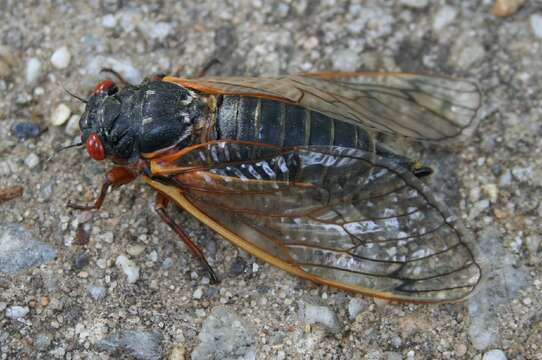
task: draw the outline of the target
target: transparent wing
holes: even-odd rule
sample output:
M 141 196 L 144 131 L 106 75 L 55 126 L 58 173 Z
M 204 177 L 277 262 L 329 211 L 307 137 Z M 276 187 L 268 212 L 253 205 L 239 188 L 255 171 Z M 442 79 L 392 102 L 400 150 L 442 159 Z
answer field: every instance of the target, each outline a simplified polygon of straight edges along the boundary
M 430 302 L 456 301 L 469 295 L 480 280 L 481 272 L 468 246 L 460 223 L 443 204 L 434 199 L 427 186 L 406 170 L 393 162 L 358 149 L 335 147 L 312 147 L 284 149 L 254 143 L 234 142 L 213 142 L 194 147 L 168 159 L 153 163 L 153 173 L 168 177 L 175 186 L 150 184 L 168 195 L 199 219 L 242 248 L 270 263 L 292 273 L 314 281 L 374 296 L 405 301 Z
M 220 77 L 193 79 L 181 79 L 169 77 L 163 79 L 206 93 L 264 97 L 288 102 L 382 133 L 397 135 L 416 140 L 425 140 L 438 142 L 462 140 L 474 131 L 478 123 L 478 112 L 481 102 L 481 96 L 476 84 L 466 81 L 447 78 L 404 73 L 360 73 L 326 72 L 320 73 L 295 75 L 275 78 Z

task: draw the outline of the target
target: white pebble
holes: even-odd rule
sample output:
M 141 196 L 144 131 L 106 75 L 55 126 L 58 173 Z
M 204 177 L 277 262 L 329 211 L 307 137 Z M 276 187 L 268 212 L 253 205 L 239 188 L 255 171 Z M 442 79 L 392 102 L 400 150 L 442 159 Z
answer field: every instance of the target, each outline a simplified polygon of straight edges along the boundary
M 139 278 L 139 269 L 135 264 L 135 263 L 130 260 L 125 256 L 120 254 L 117 258 L 115 263 L 117 267 L 118 267 L 124 272 L 127 277 L 128 284 L 129 283 L 135 283 Z
M 507 360 L 507 358 L 505 354 L 502 350 L 496 349 L 495 350 L 491 350 L 485 353 L 483 356 L 482 360 Z
M 417 8 L 419 9 L 427 7 L 428 3 L 428 0 L 401 0 L 401 3 L 406 6 L 413 8 Z
M 328 307 L 309 304 L 305 304 L 303 311 L 303 318 L 305 323 L 310 324 L 319 323 L 323 325 L 333 332 L 337 332 L 340 328 L 340 326 L 336 314 Z
M 145 247 L 141 245 L 137 244 L 129 246 L 128 245 L 127 250 L 128 254 L 135 257 L 140 255 L 145 249 Z
M 30 153 L 25 159 L 24 162 L 27 167 L 31 169 L 37 167 L 35 166 L 39 165 L 40 161 L 39 157 L 34 153 Z
M 197 288 L 194 292 L 192 297 L 197 300 L 201 299 L 203 295 L 203 292 L 201 288 Z
M 67 47 L 63 46 L 55 51 L 52 55 L 50 59 L 51 62 L 55 68 L 59 69 L 63 69 L 67 68 L 69 64 L 71 59 L 71 55 Z
M 35 58 L 32 58 L 27 61 L 26 66 L 25 74 L 26 82 L 29 84 L 33 84 L 37 82 L 41 76 L 42 75 L 41 70 L 42 72 L 42 65 L 39 59 Z
M 530 21 L 531 27 L 533 32 L 536 37 L 542 39 L 542 15 L 534 14 L 530 16 Z
M 79 114 L 75 114 L 70 117 L 68 122 L 65 128 L 65 133 L 73 136 L 79 134 L 80 131 L 79 126 L 79 121 L 81 116 Z
M 438 11 L 435 15 L 433 21 L 433 29 L 437 32 L 443 29 L 455 20 L 458 12 L 454 7 L 445 5 L 440 9 Z
M 111 14 L 106 14 L 102 19 L 102 26 L 106 28 L 112 28 L 116 27 L 117 23 L 117 20 L 115 16 Z
M 50 123 L 54 126 L 60 126 L 64 124 L 69 118 L 71 114 L 71 112 L 70 108 L 66 105 L 62 103 L 61 103 L 54 109 L 51 115 Z
M 29 309 L 28 307 L 18 306 L 11 306 L 5 311 L 6 317 L 13 319 L 17 319 L 21 318 L 25 316 L 29 313 Z

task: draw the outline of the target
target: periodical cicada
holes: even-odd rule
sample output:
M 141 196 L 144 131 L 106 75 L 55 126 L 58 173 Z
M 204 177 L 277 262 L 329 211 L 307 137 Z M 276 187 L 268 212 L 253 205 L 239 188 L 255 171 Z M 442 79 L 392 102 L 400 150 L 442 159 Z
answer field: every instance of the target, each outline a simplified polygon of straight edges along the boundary
M 476 85 L 466 81 L 406 73 L 323 72 L 280 77 L 205 77 L 193 79 L 156 76 L 136 86 L 125 84 L 119 88 L 111 79 L 100 82 L 86 102 L 86 109 L 80 120 L 81 140 L 94 160 L 110 159 L 117 165 L 108 172 L 97 201 L 91 206 L 69 205 L 79 209 L 99 209 L 109 189 L 128 183 L 140 176 L 157 191 L 156 209 L 161 218 L 171 227 L 205 266 L 214 281 L 215 276 L 203 253 L 166 212 L 166 204 L 172 202 L 245 251 L 287 272 L 315 282 L 385 299 L 425 303 L 457 301 L 468 296 L 480 281 L 481 271 L 460 221 L 441 201 L 437 201 L 422 179 L 431 173 L 431 169 L 394 152 L 379 139 L 384 135 L 416 141 L 449 142 L 467 137 L 476 127 L 481 95 Z

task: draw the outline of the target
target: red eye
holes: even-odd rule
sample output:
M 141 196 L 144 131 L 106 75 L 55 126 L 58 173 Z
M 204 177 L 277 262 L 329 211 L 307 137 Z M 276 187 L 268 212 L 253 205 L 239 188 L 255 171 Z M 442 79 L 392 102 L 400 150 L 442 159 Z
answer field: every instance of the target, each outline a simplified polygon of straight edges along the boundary
M 92 158 L 99 161 L 104 160 L 105 156 L 105 153 L 101 139 L 95 134 L 91 134 L 87 139 L 86 141 L 86 145 L 87 151 Z
M 115 86 L 115 84 L 112 80 L 108 79 L 104 80 L 103 80 L 97 84 L 94 91 L 92 95 L 98 94 L 99 93 L 103 91 L 106 91 L 111 88 Z

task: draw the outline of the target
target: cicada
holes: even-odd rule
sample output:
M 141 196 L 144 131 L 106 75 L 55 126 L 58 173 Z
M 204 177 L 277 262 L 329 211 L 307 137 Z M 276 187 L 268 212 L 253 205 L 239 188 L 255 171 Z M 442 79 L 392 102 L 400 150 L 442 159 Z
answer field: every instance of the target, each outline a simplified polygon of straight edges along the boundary
M 80 120 L 81 142 L 94 160 L 110 159 L 115 165 L 107 174 L 97 200 L 90 206 L 68 204 L 76 209 L 100 209 L 109 188 L 124 185 L 139 177 L 156 191 L 155 209 L 164 222 L 173 230 L 207 269 L 213 281 L 216 277 L 204 254 L 183 229 L 166 212 L 170 201 L 246 252 L 289 273 L 311 281 L 371 296 L 393 300 L 424 303 L 457 301 L 469 295 L 481 280 L 481 270 L 461 222 L 445 204 L 435 198 L 423 179 L 431 174 L 431 169 L 394 151 L 382 141 L 383 137 L 440 143 L 463 139 L 476 128 L 481 96 L 476 85 L 467 81 L 405 73 L 321 72 L 279 77 L 205 77 L 190 79 L 156 75 L 138 85 L 102 80 L 86 101 L 86 109 Z

